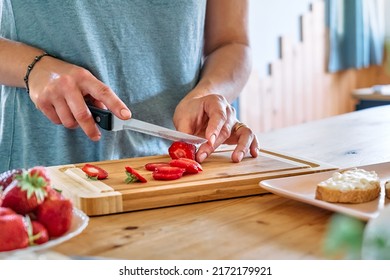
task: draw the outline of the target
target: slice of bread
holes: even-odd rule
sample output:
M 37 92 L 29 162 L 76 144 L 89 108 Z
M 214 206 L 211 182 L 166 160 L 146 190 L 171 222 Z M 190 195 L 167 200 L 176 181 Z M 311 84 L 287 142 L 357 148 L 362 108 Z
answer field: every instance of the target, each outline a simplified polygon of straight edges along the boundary
M 388 199 L 390 199 L 390 181 L 387 181 L 385 184 L 385 194 Z
M 317 199 L 329 202 L 338 203 L 361 203 L 373 200 L 379 197 L 380 191 L 380 181 L 378 176 L 375 171 L 368 171 L 357 168 L 349 169 L 342 172 L 335 172 L 331 178 L 321 182 L 317 185 L 315 197 Z

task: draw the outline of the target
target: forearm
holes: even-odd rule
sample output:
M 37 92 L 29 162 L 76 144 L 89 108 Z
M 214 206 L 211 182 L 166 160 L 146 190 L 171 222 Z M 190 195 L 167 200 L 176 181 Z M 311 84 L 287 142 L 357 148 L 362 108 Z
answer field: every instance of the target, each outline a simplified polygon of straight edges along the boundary
M 0 84 L 16 87 L 26 87 L 23 79 L 25 75 L 27 70 L 27 66 L 31 63 L 36 56 L 44 53 L 44 51 L 18 42 L 11 41 L 7 39 L 0 37 Z
M 210 94 L 219 94 L 224 96 L 231 104 L 239 95 L 246 83 L 250 73 L 252 64 L 251 63 L 251 51 L 249 46 L 241 43 L 232 43 L 221 47 L 209 55 L 206 59 L 201 73 L 201 77 L 199 82 L 194 90 L 190 95 L 203 96 Z
M 222 96 L 230 103 L 237 98 L 248 79 L 251 68 L 251 51 L 249 46 L 248 23 L 248 0 L 209 0 L 207 3 L 207 10 L 205 24 L 205 37 L 204 52 L 205 61 L 202 68 L 200 80 L 198 84 L 188 97 L 199 97 L 210 94 L 217 94 Z

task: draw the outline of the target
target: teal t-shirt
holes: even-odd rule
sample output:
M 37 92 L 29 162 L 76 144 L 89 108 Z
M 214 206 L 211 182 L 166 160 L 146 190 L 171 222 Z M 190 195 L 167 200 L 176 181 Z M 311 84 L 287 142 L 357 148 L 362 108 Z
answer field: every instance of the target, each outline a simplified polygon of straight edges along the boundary
M 78 0 L 50 1 L 0 0 L 0 36 L 25 43 L 42 49 L 58 58 L 86 68 L 107 85 L 129 106 L 135 118 L 167 127 L 173 128 L 172 118 L 176 104 L 197 84 L 202 60 L 204 27 L 206 0 L 120 0 L 108 1 Z M 171 142 L 157 138 L 129 131 L 111 132 L 102 130 L 102 139 L 98 142 L 91 141 L 80 128 L 72 130 L 52 123 L 35 107 L 24 88 L 16 88 L 0 86 L 0 172 L 13 168 L 26 168 L 36 165 L 46 166 L 153 155 L 166 153 Z

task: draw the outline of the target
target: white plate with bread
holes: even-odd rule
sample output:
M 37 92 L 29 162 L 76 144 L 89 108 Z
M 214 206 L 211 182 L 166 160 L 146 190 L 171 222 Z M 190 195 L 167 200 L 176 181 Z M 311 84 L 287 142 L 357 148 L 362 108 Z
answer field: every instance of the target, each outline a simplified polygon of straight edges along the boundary
M 390 181 L 390 162 L 376 164 L 352 167 L 343 169 L 296 176 L 265 180 L 259 183 L 260 187 L 272 193 L 306 203 L 332 211 L 342 213 L 348 215 L 367 221 L 378 216 L 380 211 L 386 204 L 390 204 L 390 182 L 385 188 L 386 182 Z

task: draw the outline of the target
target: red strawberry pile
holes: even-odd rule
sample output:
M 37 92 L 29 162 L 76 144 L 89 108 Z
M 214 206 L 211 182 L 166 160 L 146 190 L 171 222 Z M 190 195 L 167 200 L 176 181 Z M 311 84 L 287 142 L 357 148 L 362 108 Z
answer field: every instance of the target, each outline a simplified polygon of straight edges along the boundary
M 9 251 L 45 243 L 51 239 L 62 236 L 70 229 L 73 215 L 73 207 L 72 203 L 50 185 L 50 180 L 45 168 L 40 166 L 37 166 L 27 170 L 23 169 L 10 170 L 0 174 L 0 251 Z

